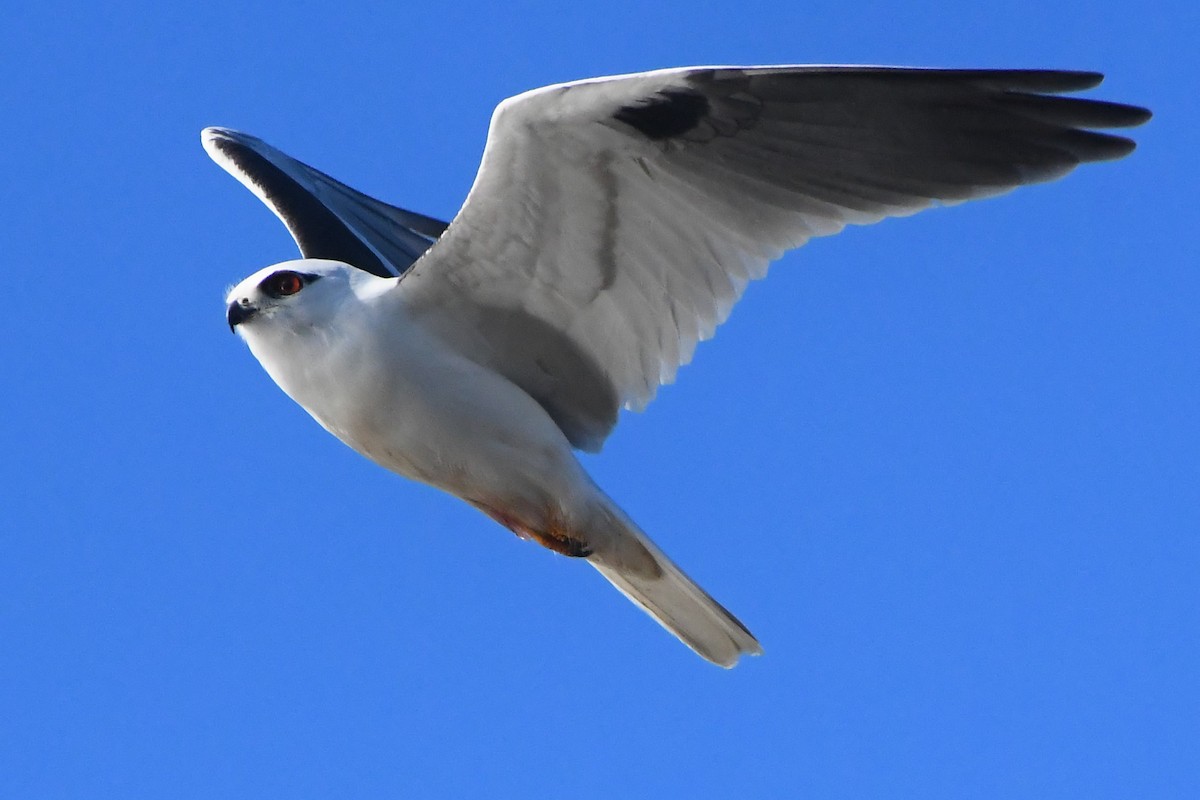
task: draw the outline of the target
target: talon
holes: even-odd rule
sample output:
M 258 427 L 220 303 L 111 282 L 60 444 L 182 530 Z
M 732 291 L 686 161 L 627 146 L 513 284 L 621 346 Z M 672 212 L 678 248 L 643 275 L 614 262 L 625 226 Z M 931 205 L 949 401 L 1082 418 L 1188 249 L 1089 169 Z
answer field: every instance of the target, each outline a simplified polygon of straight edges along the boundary
M 553 532 L 541 533 L 530 532 L 534 539 L 545 547 L 568 557 L 584 558 L 592 554 L 591 548 L 583 540 Z
M 586 558 L 593 553 L 592 548 L 583 540 L 552 529 L 543 531 L 533 529 L 511 516 L 482 503 L 471 501 L 476 507 L 508 529 L 520 538 L 534 541 L 551 550 L 565 556 L 577 558 Z
M 533 540 L 550 550 L 569 557 L 582 558 L 592 555 L 592 549 L 585 541 L 559 532 L 555 530 L 539 531 L 518 524 L 509 528 L 520 537 Z

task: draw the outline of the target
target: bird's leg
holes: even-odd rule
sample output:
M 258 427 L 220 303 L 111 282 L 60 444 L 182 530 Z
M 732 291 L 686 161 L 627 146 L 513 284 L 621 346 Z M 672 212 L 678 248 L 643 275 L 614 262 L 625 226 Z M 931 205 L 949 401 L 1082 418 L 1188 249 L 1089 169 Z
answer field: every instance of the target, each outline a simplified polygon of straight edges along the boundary
M 527 540 L 535 541 L 550 550 L 569 557 L 586 557 L 592 554 L 592 549 L 585 541 L 566 532 L 566 526 L 558 524 L 552 516 L 549 525 L 533 527 L 512 515 L 480 502 L 469 501 L 477 508 L 521 538 Z

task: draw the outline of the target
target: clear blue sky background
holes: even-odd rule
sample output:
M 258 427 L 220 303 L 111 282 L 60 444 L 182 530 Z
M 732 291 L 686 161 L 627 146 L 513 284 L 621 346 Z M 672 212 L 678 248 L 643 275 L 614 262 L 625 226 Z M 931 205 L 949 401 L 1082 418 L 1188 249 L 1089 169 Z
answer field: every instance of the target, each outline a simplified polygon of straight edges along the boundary
M 6 9 L 0 61 L 4 382 L 0 409 L 0 796 L 10 798 L 470 797 L 1200 797 L 1200 424 L 1200 267 L 1197 262 L 1196 2 L 712 3 L 233 3 L 30 3 Z M 788 256 L 645 415 L 629 415 L 589 470 L 658 541 L 762 638 L 767 654 L 726 673 L 692 656 L 585 567 L 521 542 L 460 502 L 381 471 L 324 433 L 276 388 L 224 324 L 223 291 L 231 283 L 296 251 L 275 217 L 204 156 L 197 132 L 212 123 L 250 131 L 361 189 L 422 212 L 451 217 L 472 181 L 492 107 L 505 96 L 554 81 L 685 64 L 848 62 L 963 67 L 1056 67 L 1104 70 L 1111 78 L 1091 96 L 1151 106 L 1157 114 L 1133 157 L 994 200 L 849 231 Z

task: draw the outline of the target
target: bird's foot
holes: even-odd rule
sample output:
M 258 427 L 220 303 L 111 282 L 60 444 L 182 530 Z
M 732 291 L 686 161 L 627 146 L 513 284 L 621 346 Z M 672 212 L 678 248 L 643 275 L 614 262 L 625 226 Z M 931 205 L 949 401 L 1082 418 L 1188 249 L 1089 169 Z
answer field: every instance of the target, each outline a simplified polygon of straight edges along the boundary
M 513 516 L 482 503 L 472 501 L 473 505 L 510 530 L 520 538 L 536 542 L 544 547 L 565 556 L 579 558 L 586 558 L 592 554 L 592 548 L 583 540 L 564 532 L 559 526 L 552 523 L 547 526 L 535 528 L 530 526 Z
M 547 548 L 563 555 L 571 557 L 586 558 L 592 554 L 592 550 L 588 544 L 582 540 L 556 531 L 541 532 L 527 531 L 530 538 Z

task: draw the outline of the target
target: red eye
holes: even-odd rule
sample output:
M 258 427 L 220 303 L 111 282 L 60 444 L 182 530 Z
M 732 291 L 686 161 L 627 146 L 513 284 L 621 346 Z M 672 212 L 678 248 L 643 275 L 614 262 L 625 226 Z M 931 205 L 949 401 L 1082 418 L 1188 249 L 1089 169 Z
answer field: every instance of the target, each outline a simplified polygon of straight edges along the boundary
M 266 293 L 275 297 L 289 296 L 297 293 L 304 287 L 305 283 L 301 275 L 295 272 L 285 271 L 273 275 L 268 279 L 263 287 Z

